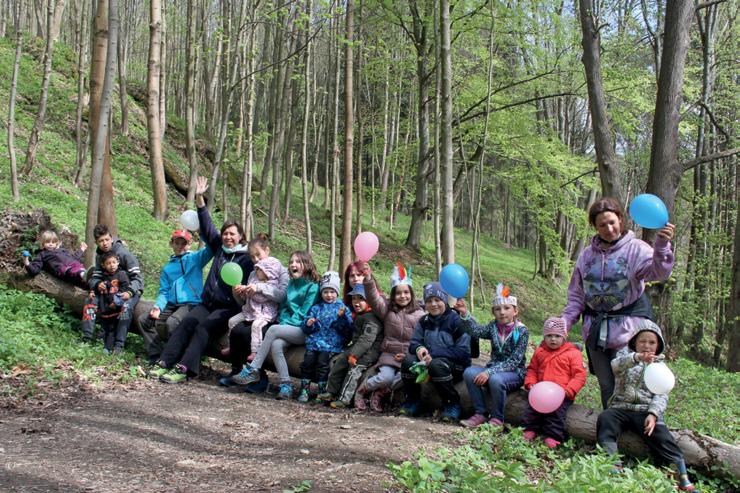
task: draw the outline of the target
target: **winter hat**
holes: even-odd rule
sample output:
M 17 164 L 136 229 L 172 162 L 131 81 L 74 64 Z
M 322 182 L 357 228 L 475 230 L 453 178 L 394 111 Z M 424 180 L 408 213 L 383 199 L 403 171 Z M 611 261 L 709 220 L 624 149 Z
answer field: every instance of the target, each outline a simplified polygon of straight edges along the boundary
M 448 302 L 448 296 L 446 292 L 442 288 L 440 282 L 432 282 L 424 286 L 424 299 L 425 303 L 430 297 L 436 297 L 442 300 L 446 305 Z
M 273 257 L 268 257 L 259 261 L 255 264 L 255 268 L 258 268 L 263 271 L 269 280 L 273 280 L 279 278 L 280 272 L 282 265 L 279 260 Z
M 391 289 L 392 289 L 399 285 L 405 285 L 412 286 L 411 269 L 406 270 L 399 260 L 396 264 L 391 275 Z
M 562 337 L 567 339 L 567 328 L 565 319 L 558 317 L 550 317 L 545 321 L 543 331 L 543 337 L 552 334 L 563 336 Z
M 328 271 L 322 275 L 320 282 L 320 292 L 322 292 L 326 289 L 332 289 L 339 293 L 340 291 L 340 278 L 338 272 L 334 271 Z
M 507 286 L 505 286 L 501 283 L 499 283 L 496 288 L 496 292 L 492 302 L 492 306 L 498 306 L 506 304 L 514 306 L 517 306 L 517 298 L 510 295 L 510 288 Z
M 171 241 L 180 238 L 184 239 L 188 242 L 190 242 L 192 237 L 189 231 L 182 229 L 178 229 L 180 230 L 175 230 L 171 235 Z
M 637 337 L 641 332 L 648 331 L 654 332 L 657 336 L 658 340 L 658 347 L 655 354 L 660 355 L 664 350 L 664 341 L 660 327 L 652 321 L 648 319 L 642 319 L 633 330 L 632 335 L 628 343 L 628 346 L 631 351 L 636 351 L 636 341 Z
M 353 288 L 348 294 L 348 297 L 357 296 L 361 297 L 364 299 L 366 299 L 364 287 L 362 283 L 357 283 Z

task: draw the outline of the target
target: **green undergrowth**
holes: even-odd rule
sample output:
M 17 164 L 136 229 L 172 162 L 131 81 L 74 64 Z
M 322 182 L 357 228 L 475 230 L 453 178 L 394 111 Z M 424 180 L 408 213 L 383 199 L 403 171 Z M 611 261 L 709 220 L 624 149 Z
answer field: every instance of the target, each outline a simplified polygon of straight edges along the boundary
M 623 473 L 612 473 L 614 460 L 602 452 L 577 440 L 568 441 L 554 452 L 538 442 L 530 443 L 524 442 L 521 429 L 514 429 L 507 433 L 502 433 L 486 425 L 475 430 L 460 432 L 467 444 L 454 448 L 441 447 L 431 452 L 418 451 L 411 461 L 388 465 L 395 479 L 394 488 L 417 493 L 446 492 L 546 492 L 558 493 L 591 492 L 632 493 L 638 491 L 669 493 L 677 491 L 672 471 L 655 467 L 646 461 L 628 459 Z M 702 492 L 715 492 L 734 491 L 740 484 L 735 480 L 721 480 L 699 476 L 697 483 Z

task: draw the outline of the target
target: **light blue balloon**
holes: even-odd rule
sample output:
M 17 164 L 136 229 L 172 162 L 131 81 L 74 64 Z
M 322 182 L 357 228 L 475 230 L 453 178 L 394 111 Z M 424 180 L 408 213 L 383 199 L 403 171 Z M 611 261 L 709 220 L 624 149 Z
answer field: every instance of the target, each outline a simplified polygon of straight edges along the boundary
M 469 284 L 469 277 L 467 272 L 462 266 L 453 263 L 445 266 L 441 271 L 439 278 L 440 284 L 443 290 L 450 295 L 456 298 L 463 298 L 467 292 Z
M 659 229 L 664 227 L 668 222 L 669 216 L 666 206 L 660 198 L 651 194 L 641 194 L 633 199 L 629 208 L 629 214 L 636 223 L 644 228 L 653 229 Z

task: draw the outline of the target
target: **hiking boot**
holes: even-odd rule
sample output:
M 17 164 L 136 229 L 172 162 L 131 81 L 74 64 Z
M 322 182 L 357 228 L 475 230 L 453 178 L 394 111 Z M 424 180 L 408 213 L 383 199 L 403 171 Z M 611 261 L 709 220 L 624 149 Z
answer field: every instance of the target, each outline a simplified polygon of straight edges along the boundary
M 149 378 L 153 378 L 158 379 L 170 371 L 170 369 L 164 367 L 160 363 L 153 367 L 148 373 Z
M 335 400 L 337 401 L 333 401 L 330 403 L 330 407 L 334 409 L 344 409 L 348 407 L 348 404 L 340 400 Z
M 418 412 L 419 404 L 418 402 L 406 402 L 400 407 L 399 412 L 400 415 L 411 417 L 415 416 Z
M 160 381 L 164 383 L 173 384 L 185 383 L 188 379 L 186 371 L 182 367 L 178 366 L 171 370 L 160 377 Z
M 525 441 L 530 441 L 534 440 L 536 436 L 536 432 L 529 430 L 530 431 L 526 431 L 523 433 L 523 437 Z
M 316 396 L 316 400 L 319 402 L 330 402 L 334 400 L 335 399 L 335 395 L 330 392 L 325 392 L 321 393 Z
M 253 368 L 249 365 L 244 365 L 240 373 L 232 377 L 233 382 L 238 385 L 246 385 L 260 381 L 261 376 L 259 370 Z
M 492 417 L 488 422 L 489 425 L 496 428 L 503 428 L 504 424 L 500 419 Z
M 220 386 L 229 387 L 233 387 L 237 385 L 233 380 L 233 375 L 228 375 L 230 376 L 224 376 L 218 379 L 218 383 Z
M 370 408 L 373 412 L 382 413 L 384 409 L 383 408 L 383 401 L 384 397 L 390 394 L 390 390 L 386 388 L 375 390 L 371 395 L 369 404 Z
M 461 412 L 461 408 L 459 404 L 449 404 L 443 408 L 441 416 L 442 421 L 448 423 L 454 423 L 458 422 Z
M 308 403 L 310 400 L 309 388 L 302 388 L 299 395 L 297 399 L 298 402 L 304 404 Z
M 467 419 L 460 421 L 460 425 L 467 428 L 475 428 L 484 424 L 487 420 L 485 416 L 481 414 L 477 413 Z
M 554 449 L 562 443 L 550 437 L 546 437 L 544 440 L 544 444 L 550 449 Z
M 364 394 L 360 393 L 358 389 L 354 396 L 354 408 L 358 411 L 362 412 L 367 411 L 368 403 L 367 399 L 365 399 Z
M 289 383 L 282 383 L 279 387 L 279 391 L 276 397 L 277 400 L 287 400 L 291 398 L 293 393 L 293 385 Z
M 250 384 L 243 388 L 244 392 L 251 394 L 255 394 L 264 393 L 268 389 L 269 385 L 269 380 L 266 374 L 259 371 L 256 372 L 260 374 L 258 381 Z

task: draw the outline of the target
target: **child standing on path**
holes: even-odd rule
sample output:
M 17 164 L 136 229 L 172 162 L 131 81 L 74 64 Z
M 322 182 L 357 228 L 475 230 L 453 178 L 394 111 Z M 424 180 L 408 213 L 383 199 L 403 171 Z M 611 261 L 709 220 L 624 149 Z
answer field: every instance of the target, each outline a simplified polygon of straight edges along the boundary
M 545 444 L 550 448 L 554 448 L 566 440 L 567 436 L 565 430 L 567 410 L 572 404 L 577 394 L 585 384 L 587 375 L 581 352 L 575 345 L 566 341 L 567 333 L 565 319 L 552 317 L 545 321 L 543 331 L 544 340 L 536 350 L 529 364 L 524 382 L 524 388 L 529 391 L 535 384 L 544 381 L 555 382 L 565 390 L 565 398 L 559 409 L 547 414 L 543 414 L 536 411 L 527 403 L 522 419 L 525 440 L 533 440 L 537 434 L 543 435 Z
M 365 403 L 365 396 L 370 393 L 369 405 L 372 411 L 383 412 L 383 400 L 401 381 L 400 371 L 402 362 L 408 353 L 409 346 L 416 325 L 425 312 L 417 302 L 414 295 L 410 270 L 408 272 L 399 261 L 394 268 L 391 278 L 391 287 L 390 296 L 387 300 L 378 290 L 369 266 L 365 264 L 363 284 L 367 301 L 373 311 L 383 322 L 383 340 L 381 346 L 382 352 L 376 365 L 378 373 L 368 378 L 358 389 L 355 398 L 355 407 L 362 408 Z
M 491 358 L 485 368 L 476 366 L 465 369 L 464 379 L 476 413 L 466 420 L 461 421 L 461 425 L 467 427 L 477 427 L 486 422 L 486 404 L 484 391 L 486 387 L 491 394 L 492 407 L 488 423 L 498 427 L 503 426 L 506 395 L 522 386 L 526 370 L 526 352 L 529 334 L 527 328 L 518 319 L 517 298 L 510 295 L 510 289 L 499 283 L 493 302 L 492 310 L 495 320 L 484 326 L 477 324 L 469 315 L 463 300 L 458 300 L 456 308 L 463 319 L 463 327 L 474 336 L 491 340 Z
M 324 274 L 320 282 L 320 289 L 321 301 L 311 308 L 301 329 L 306 335 L 306 350 L 301 367 L 301 391 L 297 401 L 305 404 L 310 400 L 309 389 L 312 379 L 318 383 L 318 394 L 325 393 L 329 368 L 329 363 L 336 354 L 342 351 L 347 340 L 351 334 L 352 320 L 349 308 L 339 299 L 339 274 L 333 270 Z
M 331 401 L 331 408 L 344 408 L 350 405 L 360 379 L 363 373 L 368 367 L 376 362 L 380 353 L 380 345 L 383 337 L 382 324 L 367 303 L 363 284 L 356 284 L 350 293 L 350 297 L 354 311 L 354 319 L 351 344 L 349 348 L 337 356 L 329 374 L 326 392 L 317 397 L 323 401 Z
M 676 465 L 679 475 L 679 491 L 696 491 L 689 479 L 683 455 L 662 419 L 667 407 L 668 396 L 664 394 L 654 394 L 645 386 L 644 373 L 648 364 L 663 360 L 664 342 L 660 328 L 653 322 L 647 319 L 642 321 L 636 326 L 626 347 L 620 350 L 611 363 L 615 379 L 615 388 L 607 409 L 600 414 L 597 421 L 597 442 L 608 453 L 614 455 L 618 452 L 617 438 L 625 430 L 631 430 L 641 436 L 650 449 L 662 462 Z M 623 467 L 620 461 L 615 468 L 618 472 Z
M 443 408 L 441 417 L 443 421 L 449 422 L 458 421 L 460 413 L 460 397 L 453 384 L 461 380 L 464 369 L 470 365 L 471 359 L 470 347 L 471 337 L 463 330 L 459 314 L 448 306 L 448 296 L 437 281 L 424 286 L 424 301 L 427 314 L 420 318 L 417 324 L 409 346 L 409 351 L 402 363 L 401 373 L 406 399 L 400 410 L 401 414 L 412 416 L 416 414 L 420 405 L 421 387 L 411 367 L 420 363 L 425 364 L 432 382 L 440 396 Z
M 255 267 L 248 281 L 248 285 L 255 285 L 259 287 L 255 292 L 246 294 L 246 300 L 242 308 L 242 312 L 229 319 L 228 324 L 230 332 L 240 323 L 246 321 L 251 323 L 251 353 L 247 360 L 252 362 L 262 342 L 263 337 L 262 330 L 278 317 L 279 304 L 262 292 L 267 285 L 277 290 L 280 283 L 280 274 L 284 269 L 280 261 L 273 257 L 268 257 L 256 262 Z M 225 357 L 230 353 L 228 348 L 221 352 Z
M 96 288 L 98 293 L 90 292 L 90 299 L 98 298 L 97 316 L 104 333 L 104 349 L 106 353 L 120 354 L 124 347 L 127 331 L 119 326 L 119 318 L 126 302 L 124 294 L 132 295 L 129 279 L 125 271 L 120 270 L 118 256 L 110 251 L 102 255 L 102 270 L 99 283 Z
M 88 289 L 85 266 L 81 262 L 82 257 L 87 248 L 87 244 L 81 241 L 79 250 L 73 254 L 61 246 L 57 233 L 51 230 L 44 230 L 39 237 L 39 242 L 41 249 L 32 261 L 27 251 L 23 251 L 23 264 L 29 275 L 35 276 L 43 269 L 59 279 L 73 284 L 83 289 Z

